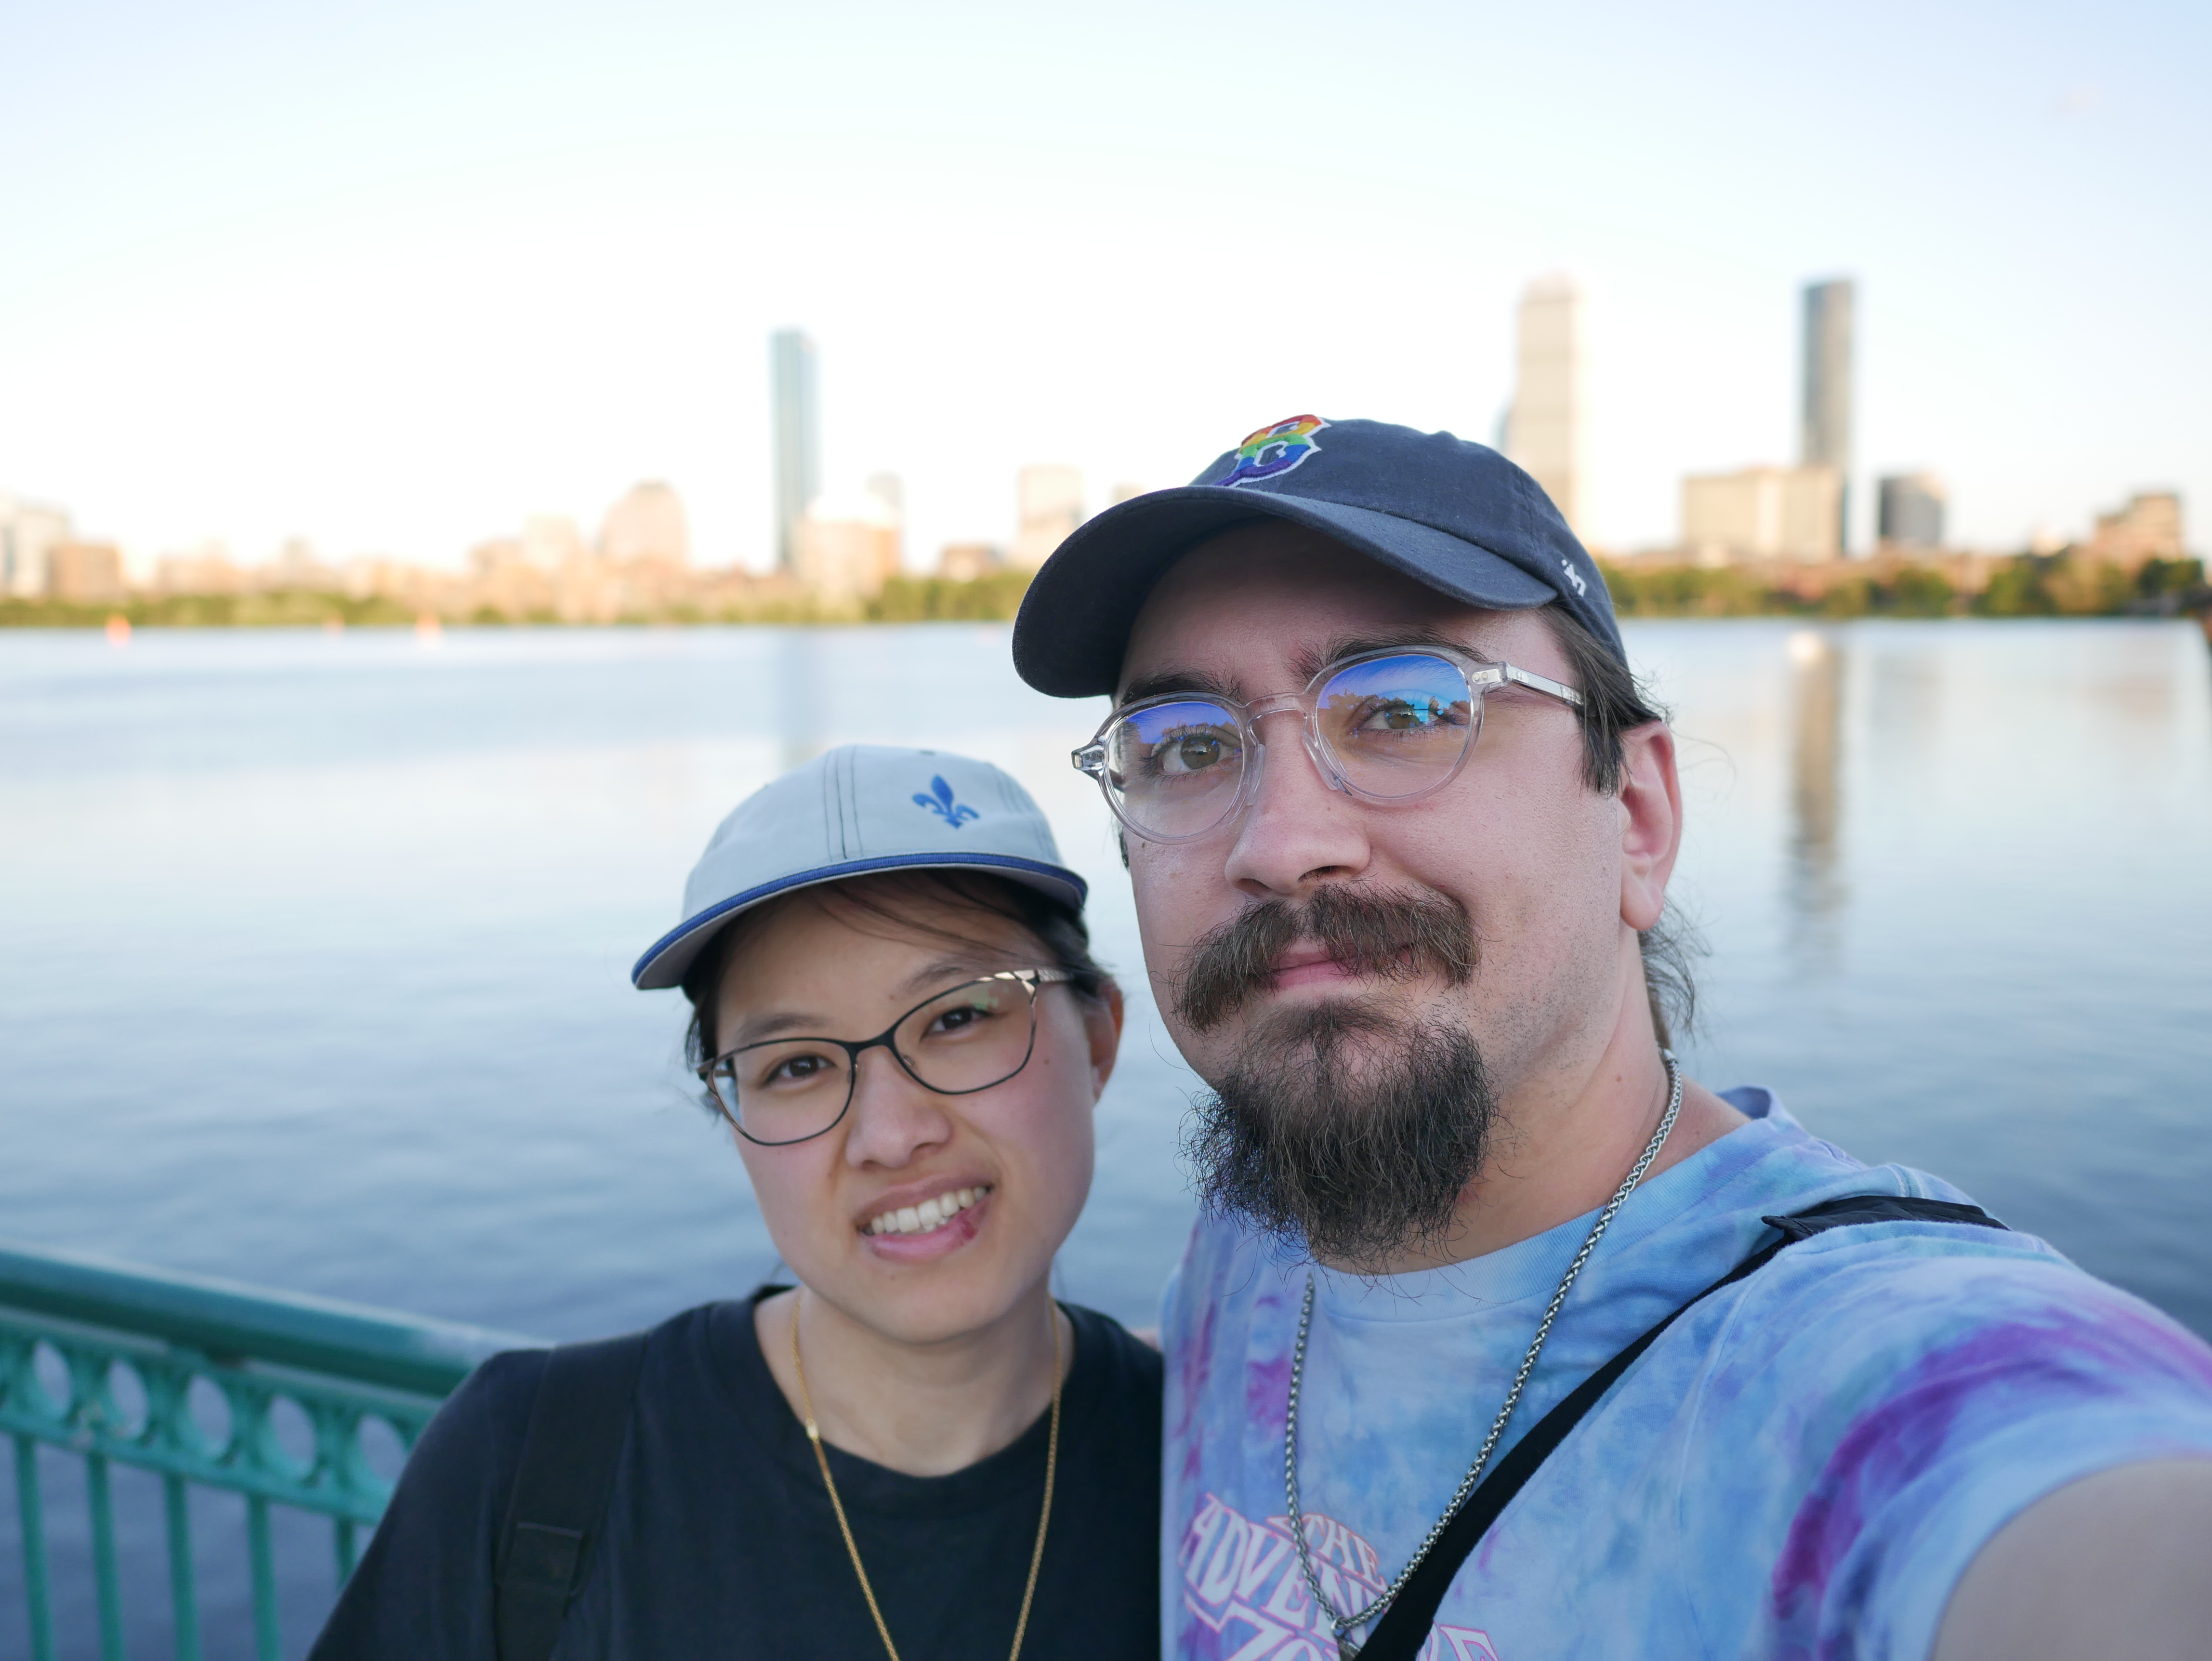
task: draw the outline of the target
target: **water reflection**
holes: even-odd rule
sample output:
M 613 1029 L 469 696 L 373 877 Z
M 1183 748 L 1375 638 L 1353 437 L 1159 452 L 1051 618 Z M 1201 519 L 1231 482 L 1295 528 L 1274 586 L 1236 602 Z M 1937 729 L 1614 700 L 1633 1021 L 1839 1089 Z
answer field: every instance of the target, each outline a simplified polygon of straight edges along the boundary
M 1791 636 L 1788 646 L 1793 669 L 1793 714 L 1791 763 L 1791 828 L 1787 900 L 1793 925 L 1793 943 L 1812 968 L 1832 969 L 1838 946 L 1838 924 L 1848 892 L 1841 873 L 1841 766 L 1844 655 L 1835 639 L 1806 630 Z
M 1857 642 L 1857 669 L 1864 686 L 1854 738 L 1863 748 L 1860 776 L 1865 791 L 1894 800 L 1911 800 L 1930 785 L 1951 741 L 1946 727 L 1948 698 L 1946 657 L 1939 651 L 1928 649 L 1935 642 L 1909 637 L 1901 643 Z M 1859 853 L 1863 863 L 1867 851 L 1862 844 Z
M 823 751 L 829 714 L 824 706 L 827 693 L 822 664 L 821 630 L 792 627 L 776 631 L 775 678 L 777 737 L 780 749 L 779 773 L 792 770 L 815 757 Z

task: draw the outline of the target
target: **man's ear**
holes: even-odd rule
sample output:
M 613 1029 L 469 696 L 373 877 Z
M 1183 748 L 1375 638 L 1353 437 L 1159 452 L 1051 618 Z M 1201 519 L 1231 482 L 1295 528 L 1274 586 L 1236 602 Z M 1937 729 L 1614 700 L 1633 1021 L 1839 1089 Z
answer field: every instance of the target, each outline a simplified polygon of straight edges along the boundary
M 1622 885 L 1620 903 L 1622 920 L 1639 934 L 1657 923 L 1680 844 L 1682 816 L 1674 739 L 1669 727 L 1656 721 L 1629 730 L 1623 737 L 1624 759 L 1620 800 L 1622 831 Z

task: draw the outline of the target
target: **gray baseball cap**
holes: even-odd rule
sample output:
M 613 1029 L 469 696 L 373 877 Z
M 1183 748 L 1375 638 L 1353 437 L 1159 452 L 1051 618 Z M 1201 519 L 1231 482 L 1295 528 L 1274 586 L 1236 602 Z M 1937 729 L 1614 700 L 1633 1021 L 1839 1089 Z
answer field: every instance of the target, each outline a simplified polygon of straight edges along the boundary
M 695 958 L 722 928 L 747 910 L 793 890 L 887 871 L 915 869 L 969 870 L 993 873 L 1034 888 L 1080 912 L 1088 893 L 1085 879 L 1063 865 L 1044 815 L 1020 783 L 991 764 L 941 751 L 852 744 L 832 750 L 778 778 L 748 798 L 720 824 L 686 880 L 681 922 L 642 954 L 631 975 L 640 990 L 677 987 Z

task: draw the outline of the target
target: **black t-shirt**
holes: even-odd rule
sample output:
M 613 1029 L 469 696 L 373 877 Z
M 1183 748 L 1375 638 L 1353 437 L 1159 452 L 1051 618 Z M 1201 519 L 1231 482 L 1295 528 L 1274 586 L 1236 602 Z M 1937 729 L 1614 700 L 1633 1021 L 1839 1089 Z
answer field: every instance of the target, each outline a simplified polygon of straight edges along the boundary
M 753 1298 L 707 1305 L 677 1316 L 651 1333 L 603 1534 L 553 1652 L 556 1661 L 721 1661 L 753 1656 L 885 1661 L 807 1439 L 761 1356 L 753 1321 Z M 422 1435 L 372 1541 L 312 1654 L 314 1661 L 495 1661 L 493 1561 L 545 1353 L 531 1350 L 492 1357 L 453 1395 Z M 1053 1661 L 1157 1661 L 1162 1373 L 1161 1357 L 1106 1316 L 1063 1305 L 1075 1329 L 1074 1358 L 1065 1385 L 1055 1497 L 1023 1655 Z M 823 1444 L 863 1561 L 902 1661 L 990 1661 L 1010 1650 L 1042 1501 L 1048 1413 L 1005 1449 L 958 1472 L 928 1478 L 903 1475 Z

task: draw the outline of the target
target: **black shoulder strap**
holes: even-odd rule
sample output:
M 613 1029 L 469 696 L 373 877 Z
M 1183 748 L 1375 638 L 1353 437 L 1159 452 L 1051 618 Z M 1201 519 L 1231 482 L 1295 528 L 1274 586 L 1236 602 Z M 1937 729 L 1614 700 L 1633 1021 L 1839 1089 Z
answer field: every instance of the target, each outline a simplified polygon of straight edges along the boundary
M 1632 1342 L 1578 1385 L 1502 1457 L 1466 1500 L 1359 1651 L 1363 1661 L 1414 1661 L 1455 1578 L 1472 1551 L 1506 1506 L 1576 1425 L 1668 1328 L 1704 1299 L 1753 1274 L 1791 1244 L 1834 1228 L 1894 1220 L 1916 1220 L 2005 1227 L 1973 1205 L 1906 1196 L 1856 1195 L 1839 1197 L 1790 1215 L 1761 1218 L 1779 1234 Z
M 582 1580 L 590 1547 L 599 1532 L 626 1431 L 647 1335 L 641 1333 L 595 1342 L 560 1346 L 550 1350 L 529 1422 L 500 1541 L 495 1583 L 495 1621 L 498 1661 L 546 1661 L 554 1647 L 569 1600 Z

